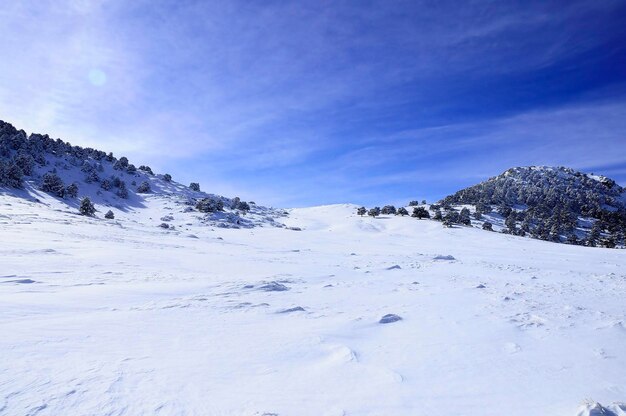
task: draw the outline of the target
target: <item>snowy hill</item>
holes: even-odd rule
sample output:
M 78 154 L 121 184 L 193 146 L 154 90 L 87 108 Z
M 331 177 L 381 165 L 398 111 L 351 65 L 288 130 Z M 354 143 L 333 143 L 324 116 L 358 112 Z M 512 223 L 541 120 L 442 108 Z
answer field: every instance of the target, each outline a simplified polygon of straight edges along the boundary
M 140 221 L 147 220 L 149 224 L 172 230 L 189 230 L 191 225 L 201 224 L 220 227 L 245 228 L 260 226 L 285 226 L 279 221 L 284 215 L 283 211 L 267 208 L 235 198 L 227 198 L 200 191 L 199 184 L 192 184 L 188 187 L 174 181 L 169 174 L 154 174 L 149 166 L 136 167 L 124 157 L 117 158 L 100 150 L 76 146 L 38 134 L 27 135 L 10 124 L 0 121 L 0 195 L 13 196 L 24 199 L 40 206 L 77 213 L 82 199 L 86 197 L 95 205 L 96 217 L 102 218 L 110 210 L 113 217 L 118 219 Z
M 25 134 L 2 122 L 0 138 L 0 415 L 198 415 L 257 416 L 382 415 L 561 416 L 624 415 L 626 394 L 626 307 L 620 294 L 626 290 L 626 258 L 622 251 L 556 244 L 468 227 L 442 227 L 440 222 L 395 215 L 386 207 L 375 217 L 357 215 L 355 204 L 279 210 L 207 193 L 176 183 L 173 179 L 98 150 L 80 148 L 45 136 Z M 560 174 L 588 199 L 599 202 L 601 211 L 620 213 L 619 198 L 623 190 L 605 178 L 588 176 L 572 182 L 568 171 L 557 169 L 545 175 L 547 186 L 560 186 Z M 533 179 L 515 171 L 484 186 L 491 199 L 477 199 L 478 206 L 499 204 L 501 186 L 527 181 L 520 189 L 535 189 Z M 446 217 L 469 205 L 475 193 L 468 192 L 451 201 Z M 521 193 L 508 201 L 516 212 L 530 211 L 531 205 Z M 95 216 L 78 214 L 85 197 L 95 204 Z M 579 209 L 586 216 L 598 211 L 594 206 Z M 484 212 L 496 225 L 499 213 Z
M 603 176 L 581 173 L 565 167 L 533 167 L 514 168 L 474 186 L 459 191 L 443 199 L 440 203 L 443 207 L 468 206 L 474 213 L 475 221 L 487 221 L 497 224 L 499 229 L 511 234 L 520 235 L 527 235 L 549 241 L 596 246 L 613 247 L 624 244 L 624 231 L 626 231 L 626 190 L 611 179 Z

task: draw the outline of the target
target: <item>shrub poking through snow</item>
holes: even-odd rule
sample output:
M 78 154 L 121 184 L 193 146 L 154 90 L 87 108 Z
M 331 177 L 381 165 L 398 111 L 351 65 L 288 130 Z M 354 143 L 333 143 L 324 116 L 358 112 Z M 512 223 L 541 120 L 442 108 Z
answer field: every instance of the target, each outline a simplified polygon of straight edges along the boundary
M 191 184 L 190 182 L 189 188 L 193 191 L 200 192 L 200 187 L 199 183 L 196 183 L 192 182 Z
M 210 213 L 212 212 L 223 211 L 224 206 L 222 201 L 220 199 L 212 198 L 204 198 L 199 200 L 196 205 L 196 209 L 201 212 Z
M 79 211 L 81 215 L 89 216 L 93 216 L 95 214 L 96 210 L 93 203 L 91 201 L 88 197 L 84 197 L 81 201 L 81 203 L 79 207 Z
M 105 218 L 108 219 L 113 219 L 115 218 L 114 213 L 110 210 L 109 209 L 105 215 Z
M 398 208 L 396 215 L 400 215 L 402 216 L 409 215 L 408 211 L 403 207 L 399 207 L 401 208 Z
M 357 209 L 357 215 L 364 216 L 366 213 L 367 215 L 367 209 L 365 207 L 361 207 Z
M 487 221 L 482 224 L 482 229 L 485 230 L 489 231 L 493 231 L 493 224 Z
M 139 193 L 148 193 L 152 190 L 151 189 L 149 182 L 145 181 L 138 186 L 137 191 Z
M 163 175 L 163 180 L 167 182 L 171 182 L 172 178 L 173 177 L 169 174 L 167 173 Z

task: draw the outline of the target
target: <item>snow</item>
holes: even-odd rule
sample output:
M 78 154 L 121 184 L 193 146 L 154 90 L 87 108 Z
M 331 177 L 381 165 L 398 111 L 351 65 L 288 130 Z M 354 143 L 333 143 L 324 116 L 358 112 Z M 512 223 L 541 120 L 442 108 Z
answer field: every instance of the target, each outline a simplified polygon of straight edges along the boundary
M 116 220 L 102 219 L 106 207 L 97 205 L 99 218 L 82 217 L 53 198 L 42 195 L 39 203 L 0 193 L 0 415 L 438 415 L 567 415 L 624 414 L 623 405 L 611 404 L 626 400 L 626 304 L 621 295 L 626 288 L 626 258 L 623 251 L 556 244 L 464 227 L 443 228 L 440 222 L 397 216 L 358 217 L 355 205 L 337 205 L 289 210 L 279 221 L 302 232 L 274 226 L 230 229 L 207 223 L 165 194 L 148 195 L 139 201 L 143 207 L 114 208 Z M 176 230 L 158 228 L 165 215 Z M 390 323 L 379 324 L 386 317 L 394 317 Z

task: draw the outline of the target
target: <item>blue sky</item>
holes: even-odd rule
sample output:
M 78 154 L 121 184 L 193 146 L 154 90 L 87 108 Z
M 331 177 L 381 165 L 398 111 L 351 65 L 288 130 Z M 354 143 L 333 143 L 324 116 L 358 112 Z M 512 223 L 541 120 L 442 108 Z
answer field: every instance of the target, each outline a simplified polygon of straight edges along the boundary
M 423 2 L 415 1 L 227 1 L 17 0 L 0 7 L 0 118 L 30 132 L 42 132 L 78 144 L 100 148 L 171 174 L 181 182 L 199 181 L 204 190 L 280 206 L 351 202 L 368 205 L 405 202 L 410 199 L 435 199 L 519 165 L 563 165 L 612 177 L 626 184 L 626 1 Z

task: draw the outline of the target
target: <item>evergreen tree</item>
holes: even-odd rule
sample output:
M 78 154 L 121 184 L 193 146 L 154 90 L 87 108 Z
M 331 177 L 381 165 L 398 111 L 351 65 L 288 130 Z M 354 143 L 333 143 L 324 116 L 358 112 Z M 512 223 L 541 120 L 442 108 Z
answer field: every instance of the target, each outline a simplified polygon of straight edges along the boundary
M 493 226 L 491 222 L 485 221 L 482 225 L 482 229 L 485 230 L 489 231 L 493 231 Z
M 196 183 L 192 182 L 191 184 L 190 182 L 189 188 L 193 191 L 200 192 L 200 187 L 199 183 Z
M 62 180 L 55 172 L 49 172 L 44 175 L 42 180 L 41 189 L 42 191 L 53 194 L 61 198 L 65 196 L 65 186 Z
M 163 180 L 167 182 L 171 182 L 172 178 L 173 177 L 169 174 L 167 173 L 163 175 Z
M 93 203 L 92 203 L 88 197 L 84 197 L 81 201 L 79 208 L 79 211 L 81 215 L 89 216 L 93 216 L 95 214 L 96 210 Z
M 461 209 L 458 222 L 464 225 L 471 225 L 470 213 L 469 208 L 465 207 Z
M 366 214 L 367 213 L 367 209 L 364 207 L 359 207 L 357 210 L 357 215 L 362 216 Z
M 145 181 L 144 180 L 137 188 L 137 192 L 140 193 L 147 193 L 151 192 L 151 188 L 149 182 Z
M 405 207 L 399 207 L 397 211 L 397 215 L 399 215 L 404 216 L 409 214 Z
M 77 183 L 73 183 L 68 186 L 67 186 L 65 190 L 65 194 L 71 198 L 76 198 L 78 194 L 78 186 L 75 184 Z
M 368 211 L 368 215 L 375 218 L 376 217 L 380 215 L 381 211 L 382 210 L 378 207 L 374 207 Z
M 382 208 L 381 213 L 384 215 L 392 215 L 396 214 L 396 208 L 392 205 L 387 205 Z
M 414 207 L 413 211 L 411 215 L 411 216 L 419 219 L 426 218 L 430 218 L 430 213 L 423 207 Z
M 105 218 L 108 219 L 114 219 L 114 213 L 110 210 L 109 209 L 105 215 Z

